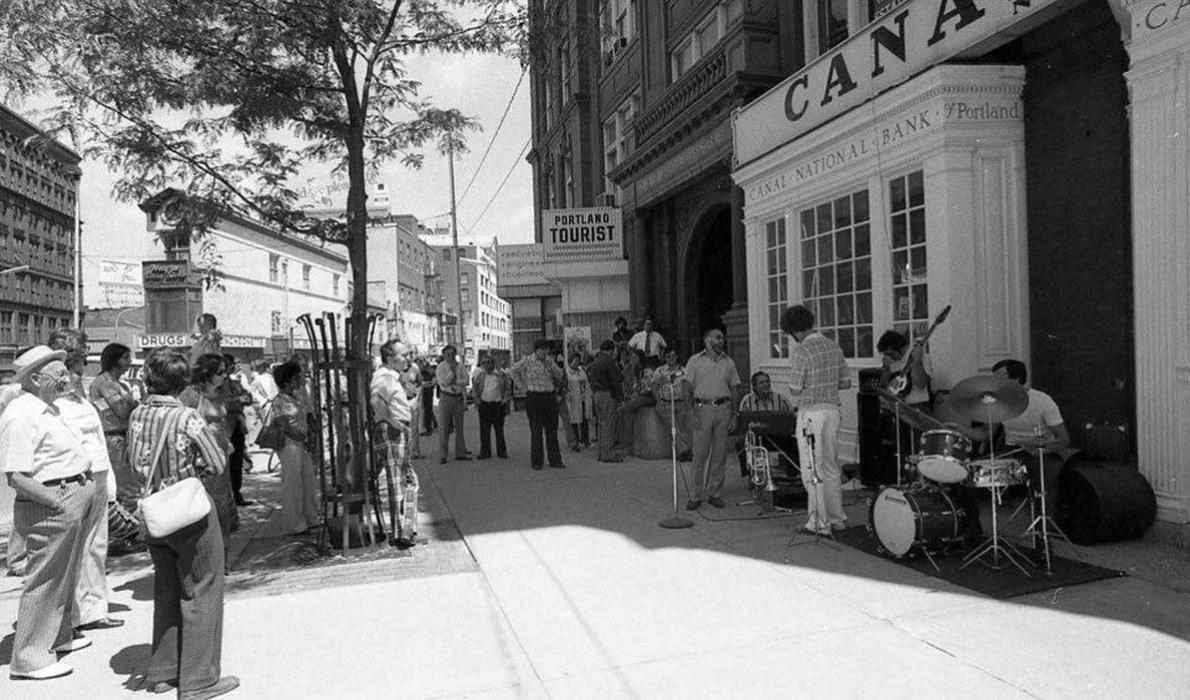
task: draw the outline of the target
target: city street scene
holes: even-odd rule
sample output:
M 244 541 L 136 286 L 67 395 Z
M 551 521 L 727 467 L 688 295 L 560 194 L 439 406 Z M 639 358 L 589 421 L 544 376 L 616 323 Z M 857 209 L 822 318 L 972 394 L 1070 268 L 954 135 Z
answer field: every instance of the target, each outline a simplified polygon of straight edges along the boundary
M 18 0 L 0 4 L 0 614 L 0 698 L 677 698 L 895 697 L 1184 698 L 1190 690 L 1190 198 L 1189 23 L 1165 0 L 254 0 L 250 2 Z

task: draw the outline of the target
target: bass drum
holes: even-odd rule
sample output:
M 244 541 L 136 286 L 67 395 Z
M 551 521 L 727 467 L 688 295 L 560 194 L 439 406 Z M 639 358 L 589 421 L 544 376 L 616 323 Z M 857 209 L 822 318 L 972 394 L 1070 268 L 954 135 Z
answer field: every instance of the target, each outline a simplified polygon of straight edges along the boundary
M 1060 476 L 1057 509 L 1057 520 L 1064 533 L 1076 544 L 1085 545 L 1140 538 L 1153 524 L 1156 516 L 1156 497 L 1148 481 L 1130 464 L 1091 460 L 1079 454 L 1066 461 Z
M 887 487 L 879 493 L 873 504 L 870 516 L 873 528 L 884 550 L 895 558 L 901 558 L 916 549 L 931 552 L 946 544 L 958 540 L 965 524 L 966 513 L 956 506 L 948 493 L 940 487 L 929 485 L 909 487 Z

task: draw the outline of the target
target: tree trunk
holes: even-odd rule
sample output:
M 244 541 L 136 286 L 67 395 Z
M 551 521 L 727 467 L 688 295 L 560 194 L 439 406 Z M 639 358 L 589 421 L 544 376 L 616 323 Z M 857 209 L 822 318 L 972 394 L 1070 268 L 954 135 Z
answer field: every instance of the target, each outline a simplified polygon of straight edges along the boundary
M 347 199 L 348 253 L 352 270 L 353 288 L 350 323 L 343 336 L 346 347 L 348 396 L 349 407 L 351 456 L 347 465 L 346 489 L 353 493 L 363 492 L 371 453 L 367 436 L 367 420 L 370 380 L 372 366 L 369 346 L 367 252 L 367 205 L 363 125 L 364 121 L 361 117 L 351 119 L 347 141 L 349 190 Z

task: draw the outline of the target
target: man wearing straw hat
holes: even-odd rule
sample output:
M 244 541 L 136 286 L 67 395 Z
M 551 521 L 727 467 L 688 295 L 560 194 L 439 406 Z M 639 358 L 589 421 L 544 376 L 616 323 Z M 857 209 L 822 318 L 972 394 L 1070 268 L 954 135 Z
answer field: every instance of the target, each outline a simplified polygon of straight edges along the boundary
M 53 403 L 69 388 L 70 374 L 64 362 L 67 353 L 36 345 L 16 358 L 13 382 L 22 386 L 22 393 L 9 404 L 0 420 L 0 465 L 16 495 L 13 526 L 25 537 L 28 561 L 16 627 L 10 673 L 13 680 L 44 680 L 70 674 L 73 668 L 57 660 L 55 654 L 77 651 L 90 645 L 90 640 L 72 635 L 71 614 L 84 544 L 84 525 L 89 521 L 95 490 L 88 456 L 75 432 L 63 421 Z

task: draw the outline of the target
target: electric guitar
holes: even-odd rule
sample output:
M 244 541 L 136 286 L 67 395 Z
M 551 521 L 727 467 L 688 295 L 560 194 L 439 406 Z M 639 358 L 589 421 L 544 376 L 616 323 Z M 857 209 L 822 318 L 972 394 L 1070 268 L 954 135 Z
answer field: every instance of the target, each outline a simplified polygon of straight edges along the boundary
M 911 367 L 908 363 L 904 369 L 891 375 L 887 388 L 890 393 L 902 398 L 906 397 L 912 389 Z M 925 335 L 918 339 L 914 348 L 924 346 L 932 334 L 947 318 L 951 310 L 951 305 L 947 305 L 937 316 Z

